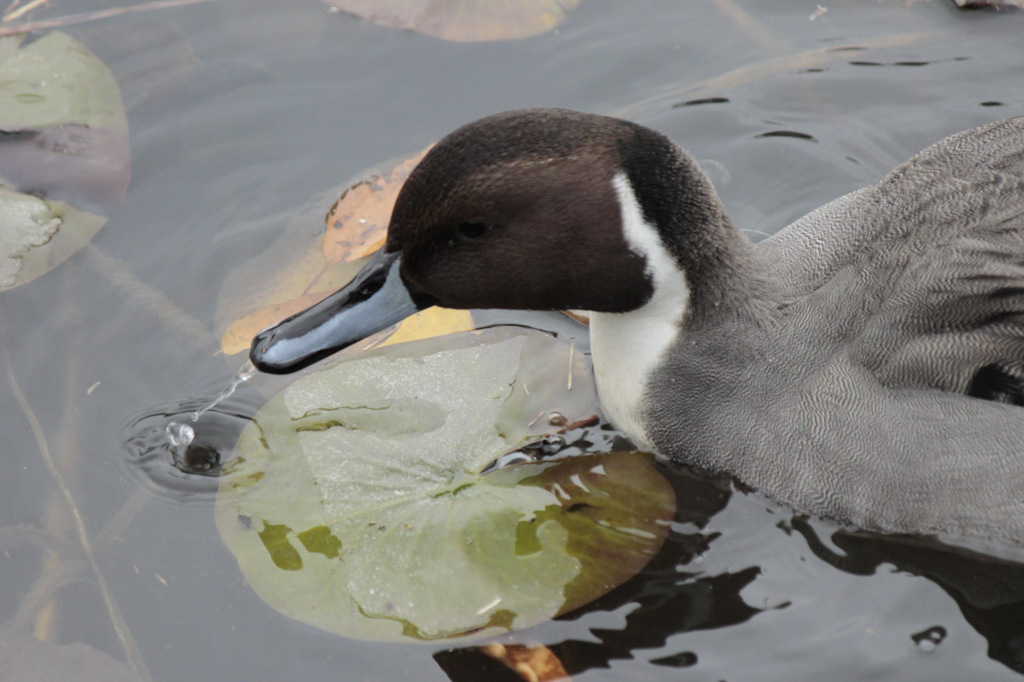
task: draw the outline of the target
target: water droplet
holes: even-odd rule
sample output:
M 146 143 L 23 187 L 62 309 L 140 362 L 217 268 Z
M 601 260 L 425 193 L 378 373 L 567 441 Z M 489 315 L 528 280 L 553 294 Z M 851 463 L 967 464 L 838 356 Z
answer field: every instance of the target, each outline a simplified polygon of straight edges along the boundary
M 218 486 L 216 479 L 220 474 L 222 464 L 229 460 L 240 433 L 262 401 L 262 397 L 242 393 L 213 409 L 205 410 L 200 421 L 192 421 L 199 401 L 189 401 L 162 408 L 151 408 L 122 427 L 121 442 L 128 455 L 124 461 L 132 475 L 142 476 L 143 480 L 154 485 L 157 492 L 177 500 L 183 499 L 212 501 Z
M 187 424 L 171 421 L 166 425 L 165 432 L 172 446 L 177 450 L 187 447 L 193 442 L 195 435 L 194 429 Z
M 236 373 L 235 377 L 229 382 L 228 386 L 209 403 L 201 408 L 194 411 L 191 416 L 193 422 L 197 422 L 202 415 L 209 410 L 230 397 L 242 383 L 253 377 L 258 371 L 250 360 L 247 360 Z

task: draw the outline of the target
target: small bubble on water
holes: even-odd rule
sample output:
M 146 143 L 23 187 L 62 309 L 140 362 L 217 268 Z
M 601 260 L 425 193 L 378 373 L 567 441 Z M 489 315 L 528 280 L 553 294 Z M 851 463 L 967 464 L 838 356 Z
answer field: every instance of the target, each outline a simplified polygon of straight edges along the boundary
M 911 638 L 920 650 L 927 653 L 935 650 L 942 642 L 947 635 L 946 629 L 941 626 L 933 626 L 920 632 L 911 635 Z

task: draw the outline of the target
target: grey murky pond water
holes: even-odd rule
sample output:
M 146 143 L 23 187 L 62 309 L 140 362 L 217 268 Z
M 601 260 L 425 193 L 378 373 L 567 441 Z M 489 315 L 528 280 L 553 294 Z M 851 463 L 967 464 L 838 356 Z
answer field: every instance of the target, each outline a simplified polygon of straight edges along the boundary
M 478 659 L 445 645 L 371 645 L 324 634 L 271 611 L 249 589 L 213 527 L 211 479 L 180 474 L 161 460 L 139 463 L 122 448 L 125 430 L 145 431 L 138 420 L 216 395 L 242 360 L 217 354 L 213 330 L 220 287 L 229 274 L 271 243 L 308 201 L 371 166 L 414 152 L 465 121 L 506 108 L 547 105 L 621 115 L 664 131 L 704 161 L 736 222 L 754 235 L 773 232 L 810 209 L 874 180 L 918 149 L 952 132 L 1024 111 L 1024 12 L 960 12 L 947 2 L 707 2 L 586 0 L 557 30 L 529 40 L 462 45 L 370 24 L 312 1 L 224 0 L 177 9 L 132 14 L 66 29 L 102 57 L 119 79 L 131 126 L 132 184 L 90 249 L 34 283 L 0 294 L 0 343 L 9 360 L 0 388 L 0 622 L 43 630 L 54 642 L 81 642 L 123 661 L 125 631 L 153 679 L 468 680 L 487 675 Z M 673 472 L 680 500 L 678 523 L 664 551 L 644 573 L 583 611 L 512 636 L 507 641 L 547 644 L 576 680 L 1011 679 L 1024 672 L 1024 566 L 926 543 L 843 532 L 823 522 L 802 520 L 762 499 Z M 198 435 L 214 445 L 227 442 L 264 398 L 247 388 Z M 69 498 L 79 513 L 99 571 L 90 568 L 67 510 Z M 95 9 L 99 2 L 53 3 L 48 15 Z M 40 454 L 44 443 L 62 476 L 64 493 Z M 124 620 L 113 623 L 97 574 Z M 549 316 L 524 318 L 547 327 Z

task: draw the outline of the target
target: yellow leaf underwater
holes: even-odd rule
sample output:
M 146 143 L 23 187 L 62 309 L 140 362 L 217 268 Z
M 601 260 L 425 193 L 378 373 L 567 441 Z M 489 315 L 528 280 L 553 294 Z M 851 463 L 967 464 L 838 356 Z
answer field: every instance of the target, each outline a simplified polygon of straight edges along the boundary
M 400 163 L 388 173 L 374 176 L 369 180 L 356 183 L 344 192 L 332 208 L 327 217 L 327 228 L 323 243 L 323 252 L 327 263 L 349 262 L 363 258 L 379 250 L 386 239 L 386 232 L 392 210 L 399 191 L 409 174 L 430 148 L 429 146 L 418 154 Z
M 394 202 L 405 179 L 427 151 L 428 147 L 389 170 L 353 184 L 344 191 L 328 213 L 323 238 L 301 244 L 302 236 L 309 234 L 309 221 L 300 217 L 266 252 L 230 275 L 221 294 L 218 318 L 227 321 L 221 339 L 221 351 L 230 355 L 247 351 L 255 334 L 271 325 L 316 303 L 348 282 L 359 269 L 360 261 L 383 246 Z M 470 312 L 434 308 L 408 318 L 395 330 L 384 331 L 368 345 L 387 345 L 474 329 Z M 252 291 L 252 282 L 264 283 L 261 291 Z
M 388 336 L 383 342 L 374 345 L 382 346 L 393 345 L 442 335 L 471 330 L 475 328 L 473 320 L 469 311 L 431 307 L 403 320 L 395 331 Z

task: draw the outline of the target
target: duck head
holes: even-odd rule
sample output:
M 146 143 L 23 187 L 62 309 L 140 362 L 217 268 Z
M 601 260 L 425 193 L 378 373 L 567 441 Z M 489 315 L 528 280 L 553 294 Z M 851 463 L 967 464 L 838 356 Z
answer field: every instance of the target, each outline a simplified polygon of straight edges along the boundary
M 531 309 L 536 310 L 580 309 L 602 313 L 622 313 L 639 309 L 652 300 L 660 282 L 652 251 L 628 231 L 625 203 L 644 224 L 674 234 L 673 223 L 706 221 L 703 212 L 721 213 L 716 199 L 709 205 L 703 197 L 715 195 L 693 160 L 660 134 L 628 121 L 564 110 L 538 109 L 505 112 L 470 123 L 443 138 L 412 171 L 396 200 L 385 246 L 347 286 L 315 305 L 259 333 L 253 341 L 250 356 L 256 368 L 268 373 L 294 372 L 426 307 Z M 708 189 L 691 195 L 702 198 L 680 204 L 678 188 L 688 182 Z M 693 246 L 675 234 L 671 250 L 693 252 Z M 639 203 L 632 188 L 645 187 Z

